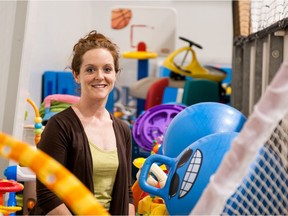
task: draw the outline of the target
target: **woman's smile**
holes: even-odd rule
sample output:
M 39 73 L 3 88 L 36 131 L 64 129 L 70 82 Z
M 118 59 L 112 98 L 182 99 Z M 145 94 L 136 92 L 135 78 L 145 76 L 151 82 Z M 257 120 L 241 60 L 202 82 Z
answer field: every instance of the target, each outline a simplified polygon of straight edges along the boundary
M 95 88 L 104 88 L 108 85 L 106 84 L 93 84 L 92 87 Z

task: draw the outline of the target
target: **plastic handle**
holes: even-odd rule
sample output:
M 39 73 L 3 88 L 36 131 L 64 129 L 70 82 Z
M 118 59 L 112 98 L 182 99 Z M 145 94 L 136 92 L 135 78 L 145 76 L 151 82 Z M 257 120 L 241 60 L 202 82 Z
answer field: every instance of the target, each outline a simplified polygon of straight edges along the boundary
M 167 190 L 166 188 L 170 186 L 166 184 L 165 185 L 163 188 L 157 188 L 152 186 L 147 182 L 148 176 L 150 172 L 151 167 L 153 164 L 154 163 L 158 163 L 168 165 L 169 167 L 173 167 L 175 163 L 173 159 L 166 156 L 155 154 L 154 155 L 150 155 L 145 161 L 142 167 L 142 168 L 139 179 L 138 180 L 139 184 L 143 191 L 150 193 L 150 194 L 158 196 L 163 198 L 164 194 L 163 195 L 164 191 L 168 191 Z

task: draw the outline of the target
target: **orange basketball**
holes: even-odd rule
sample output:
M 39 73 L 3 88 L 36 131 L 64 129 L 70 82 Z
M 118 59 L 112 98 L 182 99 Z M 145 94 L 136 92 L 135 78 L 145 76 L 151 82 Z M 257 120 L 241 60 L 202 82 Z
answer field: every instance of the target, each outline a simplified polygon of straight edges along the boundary
M 132 16 L 132 13 L 130 9 L 120 8 L 116 9 L 114 9 L 112 10 L 111 25 L 112 29 L 122 29 L 128 25 L 130 20 Z

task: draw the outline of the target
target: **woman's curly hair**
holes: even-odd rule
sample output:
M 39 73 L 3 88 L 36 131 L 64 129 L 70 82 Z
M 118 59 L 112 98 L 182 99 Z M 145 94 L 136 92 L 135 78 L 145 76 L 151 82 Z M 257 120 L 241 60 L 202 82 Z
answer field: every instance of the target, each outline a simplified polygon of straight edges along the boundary
M 83 60 L 82 58 L 85 53 L 90 50 L 95 49 L 102 48 L 106 49 L 110 52 L 113 57 L 114 61 L 114 65 L 116 73 L 120 72 L 119 63 L 119 47 L 108 38 L 103 35 L 104 34 L 98 33 L 95 29 L 88 34 L 84 37 L 80 39 L 79 40 L 74 46 L 73 49 L 73 56 L 71 66 L 73 72 L 77 75 L 80 73 L 80 68 Z

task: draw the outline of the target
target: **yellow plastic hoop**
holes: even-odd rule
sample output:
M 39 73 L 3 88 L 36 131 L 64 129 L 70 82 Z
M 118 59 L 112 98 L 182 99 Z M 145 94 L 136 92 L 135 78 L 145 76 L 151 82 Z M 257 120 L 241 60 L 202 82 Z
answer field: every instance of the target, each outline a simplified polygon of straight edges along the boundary
M 58 162 L 40 150 L 35 149 L 28 144 L 17 140 L 10 136 L 0 132 L 0 156 L 11 159 L 25 166 L 30 168 L 37 176 L 37 178 L 60 198 L 64 201 L 69 208 L 75 213 L 79 215 L 109 215 L 105 208 L 101 205 L 89 190 L 70 172 Z

